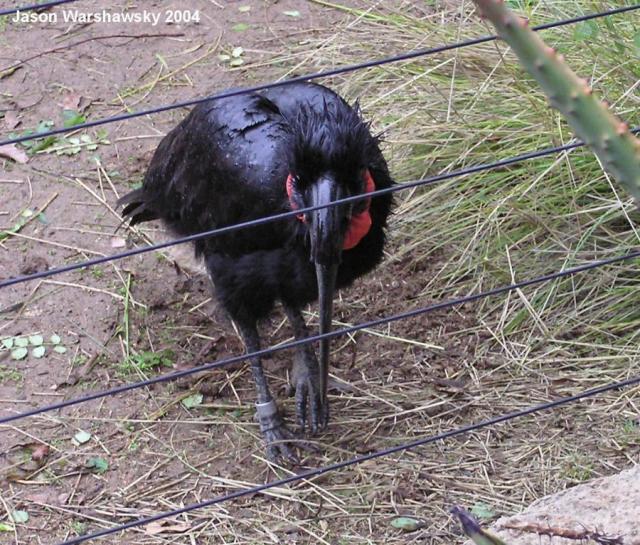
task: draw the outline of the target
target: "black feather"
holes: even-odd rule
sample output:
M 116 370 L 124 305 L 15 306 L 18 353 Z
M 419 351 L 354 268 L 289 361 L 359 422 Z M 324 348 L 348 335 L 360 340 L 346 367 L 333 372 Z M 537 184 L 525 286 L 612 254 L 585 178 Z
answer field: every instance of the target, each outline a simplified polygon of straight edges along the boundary
M 142 187 L 123 197 L 119 202 L 125 204 L 124 215 L 131 218 L 132 224 L 160 217 L 177 235 L 188 235 L 291 210 L 284 184 L 289 174 L 295 175 L 302 187 L 324 172 L 329 172 L 353 194 L 363 191 L 362 172 L 368 168 L 378 190 L 394 185 L 376 139 L 372 136 L 357 107 L 353 108 L 331 90 L 317 84 L 294 84 L 256 94 L 242 95 L 200 104 L 160 142 L 148 169 Z M 292 218 L 196 242 L 196 253 L 203 256 L 222 303 L 235 320 L 254 320 L 266 316 L 277 300 L 299 307 L 317 299 L 315 270 L 310 260 L 305 225 Z M 337 287 L 344 287 L 375 267 L 382 260 L 386 223 L 392 204 L 391 195 L 385 195 L 372 199 L 370 210 L 373 226 L 358 245 L 344 252 L 338 273 Z

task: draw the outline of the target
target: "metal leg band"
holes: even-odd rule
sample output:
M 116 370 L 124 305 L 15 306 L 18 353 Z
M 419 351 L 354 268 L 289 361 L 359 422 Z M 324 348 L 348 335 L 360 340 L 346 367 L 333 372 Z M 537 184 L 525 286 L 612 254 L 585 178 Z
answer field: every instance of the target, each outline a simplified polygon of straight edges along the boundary
M 273 399 L 265 403 L 256 403 L 256 413 L 260 426 L 262 432 L 268 431 L 274 428 L 276 424 L 279 424 L 277 416 L 279 415 L 277 405 Z

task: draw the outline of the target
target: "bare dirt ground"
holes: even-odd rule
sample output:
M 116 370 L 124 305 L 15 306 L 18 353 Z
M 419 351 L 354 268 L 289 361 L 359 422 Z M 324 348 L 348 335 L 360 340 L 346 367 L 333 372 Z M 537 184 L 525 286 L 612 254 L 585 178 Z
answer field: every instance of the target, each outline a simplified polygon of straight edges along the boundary
M 253 412 L 253 385 L 243 363 L 190 381 L 157 385 L 0 426 L 0 543 L 47 544 L 183 506 L 286 475 L 299 468 L 277 468 L 266 463 Z M 196 511 L 100 541 L 104 543 L 461 543 L 463 538 L 447 512 L 455 502 L 492 511 L 496 515 L 513 512 L 533 499 L 573 482 L 616 470 L 637 457 L 638 439 L 621 425 L 628 420 L 628 406 L 615 394 L 580 405 L 593 427 L 576 429 L 568 412 L 551 413 L 520 423 L 516 434 L 510 424 L 480 434 L 367 463 L 294 486 Z M 310 36 L 331 35 L 355 17 L 315 3 L 292 0 L 273 2 L 132 2 L 110 1 L 108 11 L 198 9 L 200 24 L 139 24 L 0 23 L 0 134 L 20 133 L 46 120 L 61 127 L 65 107 L 91 119 L 164 104 L 282 75 L 285 70 L 269 60 Z M 242 352 L 242 342 L 210 297 L 208 281 L 185 265 L 183 251 L 176 266 L 172 253 L 149 254 L 3 290 L 0 296 L 0 338 L 41 336 L 45 352 L 39 358 L 33 343 L 24 359 L 11 359 L 9 350 L 0 351 L 0 415 L 6 415 Z M 563 394 L 571 385 L 566 366 L 544 375 L 536 366 L 504 369 L 499 346 L 477 353 L 478 345 L 491 342 L 493 330 L 475 319 L 472 307 L 463 307 L 335 341 L 333 372 L 341 387 L 332 392 L 333 419 L 329 430 L 317 439 L 322 452 L 304 457 L 301 467 L 315 467 L 410 440 Z M 0 230 L 14 230 L 0 242 L 0 275 L 4 278 L 112 253 L 163 236 L 158 225 L 134 232 L 116 229 L 120 221 L 114 202 L 141 180 L 147 163 L 160 138 L 186 114 L 182 109 L 79 132 L 80 141 L 61 140 L 31 156 L 24 166 L 0 158 Z M 423 290 L 440 265 L 438 259 L 420 265 L 393 257 L 393 233 L 389 257 L 379 271 L 340 295 L 335 315 L 339 324 L 350 324 L 424 305 L 432 300 Z M 290 355 L 278 352 L 267 364 L 272 383 L 290 415 L 293 404 L 283 396 Z M 263 325 L 265 345 L 290 340 L 292 336 L 279 312 Z M 420 529 L 407 535 L 389 523 L 400 514 L 420 519 Z M 584 461 L 585 452 L 606 452 L 599 465 Z M 89 13 L 96 5 L 81 0 L 72 8 Z M 27 513 L 29 519 L 10 522 L 16 512 Z M 19 60 L 26 60 L 13 72 L 1 73 Z M 312 308 L 307 319 L 316 324 Z

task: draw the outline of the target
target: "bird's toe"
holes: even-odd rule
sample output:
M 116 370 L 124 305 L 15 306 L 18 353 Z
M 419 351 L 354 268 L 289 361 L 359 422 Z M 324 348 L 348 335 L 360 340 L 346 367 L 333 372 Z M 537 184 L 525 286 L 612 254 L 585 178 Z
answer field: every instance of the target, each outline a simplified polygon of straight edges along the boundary
M 275 461 L 282 459 L 292 463 L 300 463 L 291 446 L 294 438 L 293 434 L 288 430 L 284 424 L 280 424 L 279 426 L 263 432 L 267 448 L 267 455 L 270 460 Z
M 318 449 L 307 442 L 300 439 L 286 427 L 282 418 L 278 411 L 275 401 L 272 400 L 266 403 L 260 403 L 256 404 L 257 410 L 257 416 L 266 445 L 268 458 L 274 461 L 282 459 L 291 463 L 300 463 L 294 451 L 295 447 L 309 451 L 315 451 Z
M 303 433 L 307 427 L 311 434 L 316 434 L 327 426 L 328 418 L 328 407 L 323 406 L 321 392 L 316 378 L 312 376 L 308 376 L 298 379 L 295 387 L 296 407 L 296 417 L 300 432 Z

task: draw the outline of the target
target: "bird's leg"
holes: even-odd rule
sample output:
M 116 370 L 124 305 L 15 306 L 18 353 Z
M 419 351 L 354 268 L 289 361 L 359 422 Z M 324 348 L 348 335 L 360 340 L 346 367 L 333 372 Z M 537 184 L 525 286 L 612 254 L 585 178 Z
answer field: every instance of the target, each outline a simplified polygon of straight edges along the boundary
M 296 348 L 291 374 L 291 385 L 295 390 L 297 422 L 302 432 L 308 422 L 310 431 L 315 434 L 319 429 L 323 429 L 328 424 L 328 404 L 322 405 L 322 393 L 320 388 L 319 365 L 315 352 L 311 344 L 304 344 Z M 307 338 L 309 334 L 306 324 L 299 308 L 290 306 L 284 305 L 285 312 L 293 328 L 296 340 Z
M 256 413 L 260 428 L 266 443 L 268 458 L 276 460 L 278 456 L 295 461 L 296 458 L 288 443 L 296 437 L 286 428 L 275 401 L 271 395 L 260 357 L 250 357 L 251 368 L 257 391 Z M 244 341 L 247 353 L 257 352 L 260 348 L 260 342 L 256 324 L 237 324 Z

